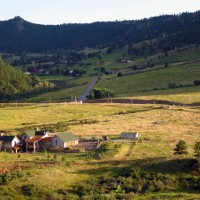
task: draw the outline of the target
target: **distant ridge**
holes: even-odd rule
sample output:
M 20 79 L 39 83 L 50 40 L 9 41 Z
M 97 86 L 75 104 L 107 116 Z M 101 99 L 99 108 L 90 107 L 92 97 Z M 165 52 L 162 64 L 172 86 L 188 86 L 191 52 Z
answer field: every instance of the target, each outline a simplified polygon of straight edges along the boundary
M 116 45 L 119 47 L 131 43 L 137 43 L 146 40 L 150 40 L 158 37 L 162 39 L 164 44 L 166 40 L 171 41 L 171 46 L 178 46 L 195 43 L 199 43 L 200 39 L 200 11 L 192 13 L 183 13 L 180 15 L 166 15 L 139 20 L 131 21 L 100 22 L 88 24 L 74 24 L 52 25 L 42 25 L 30 23 L 18 16 L 12 19 L 5 21 L 0 21 L 0 51 L 16 53 L 14 52 L 38 52 L 60 48 L 65 49 L 78 49 L 86 47 L 106 47 Z

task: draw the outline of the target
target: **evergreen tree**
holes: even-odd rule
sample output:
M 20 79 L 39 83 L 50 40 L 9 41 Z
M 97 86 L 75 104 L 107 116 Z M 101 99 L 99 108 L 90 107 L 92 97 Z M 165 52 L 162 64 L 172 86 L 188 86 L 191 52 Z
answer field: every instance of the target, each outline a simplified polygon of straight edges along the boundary
M 174 154 L 183 155 L 183 154 L 187 154 L 188 153 L 187 150 L 187 145 L 185 141 L 184 140 L 180 140 L 176 145 L 176 147 L 174 149 Z

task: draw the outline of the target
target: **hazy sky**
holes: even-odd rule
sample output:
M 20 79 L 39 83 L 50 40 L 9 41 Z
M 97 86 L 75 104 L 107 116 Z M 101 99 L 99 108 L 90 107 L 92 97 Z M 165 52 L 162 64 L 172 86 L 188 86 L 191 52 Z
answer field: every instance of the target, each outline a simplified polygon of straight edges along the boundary
M 0 9 L 0 21 L 5 20 L 13 18 L 15 16 L 20 16 L 24 19 L 31 22 L 43 24 L 55 24 L 85 22 L 103 21 L 128 20 L 139 19 L 147 17 L 155 16 L 163 14 L 178 14 L 186 11 L 190 12 L 200 10 L 200 0 L 1 0 Z

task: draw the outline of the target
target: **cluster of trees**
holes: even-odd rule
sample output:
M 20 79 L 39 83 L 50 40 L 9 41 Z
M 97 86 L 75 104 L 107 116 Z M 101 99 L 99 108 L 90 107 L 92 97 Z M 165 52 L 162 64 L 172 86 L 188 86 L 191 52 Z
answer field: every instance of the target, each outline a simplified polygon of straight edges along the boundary
M 89 93 L 88 99 L 101 99 L 105 98 L 112 97 L 114 96 L 112 91 L 107 89 L 108 88 L 94 88 L 90 91 L 90 95 Z
M 55 85 L 51 83 L 46 81 L 42 81 L 38 78 L 34 76 L 30 76 L 23 73 L 21 70 L 17 69 L 14 68 L 8 65 L 0 59 L 0 99 L 11 98 L 16 96 L 25 94 L 33 92 L 51 88 Z
M 195 44 L 198 46 L 200 39 L 200 11 L 193 13 L 184 13 L 180 15 L 165 15 L 142 20 L 130 21 L 101 22 L 97 22 L 89 24 L 66 24 L 54 26 L 50 25 L 39 25 L 30 23 L 25 21 L 19 17 L 6 21 L 0 21 L 0 49 L 9 52 L 16 52 L 31 51 L 35 52 L 53 49 L 57 49 L 61 48 L 66 49 L 77 49 L 87 47 L 97 47 L 102 48 L 107 46 L 111 46 L 106 53 L 111 53 L 114 49 L 123 47 L 125 45 L 131 43 L 136 43 L 157 38 L 161 38 L 158 44 L 158 47 L 163 50 L 167 51 L 176 47 L 189 44 Z M 145 49 L 132 49 L 130 48 L 128 52 L 140 55 L 144 54 Z M 153 49 L 150 45 L 147 50 L 152 53 Z
M 188 148 L 187 144 L 184 140 L 180 140 L 176 145 L 176 147 L 174 149 L 174 154 L 177 155 L 181 155 L 188 154 L 187 148 Z M 198 159 L 200 159 L 200 142 L 196 142 L 194 148 L 194 156 Z
M 146 194 L 154 192 L 162 192 L 166 191 L 167 192 L 176 190 L 183 190 L 186 188 L 190 190 L 194 190 L 198 191 L 199 187 L 200 177 L 190 175 L 186 177 L 180 177 L 169 174 L 160 173 L 151 171 L 146 171 L 139 169 L 128 169 L 124 168 L 122 172 L 118 172 L 118 174 L 110 175 L 106 173 L 97 179 L 93 178 L 89 179 L 86 183 L 80 182 L 75 185 L 73 189 L 75 194 L 84 199 L 133 199 L 138 197 L 138 194 Z

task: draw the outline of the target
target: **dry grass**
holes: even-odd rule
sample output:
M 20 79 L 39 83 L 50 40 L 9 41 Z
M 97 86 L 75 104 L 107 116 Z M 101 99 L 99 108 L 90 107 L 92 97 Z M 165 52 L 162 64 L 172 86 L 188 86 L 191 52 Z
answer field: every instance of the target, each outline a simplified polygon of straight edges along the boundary
M 70 189 L 74 184 L 105 173 L 116 173 L 122 168 L 131 166 L 135 167 L 146 166 L 150 165 L 155 162 L 164 162 L 167 167 L 176 157 L 172 154 L 176 143 L 181 139 L 187 141 L 189 153 L 187 157 L 193 157 L 193 149 L 194 143 L 200 139 L 200 131 L 199 127 L 200 121 L 199 115 L 200 111 L 200 107 L 179 107 L 169 106 L 147 105 L 133 105 L 111 104 L 36 104 L 25 107 L 9 107 L 0 109 L 0 130 L 6 130 L 24 127 L 22 124 L 31 123 L 37 126 L 46 123 L 55 123 L 60 121 L 81 120 L 90 119 L 97 120 L 97 123 L 91 124 L 85 124 L 71 125 L 69 130 L 80 136 L 118 135 L 124 131 L 138 131 L 140 134 L 141 142 L 136 145 L 129 143 L 123 144 L 119 151 L 113 157 L 106 157 L 100 160 L 84 160 L 80 155 L 73 159 L 77 161 L 71 162 L 74 155 L 66 154 L 67 159 L 66 163 L 71 163 L 67 166 L 65 162 L 58 166 L 39 169 L 37 167 L 26 171 L 31 173 L 30 174 L 18 180 L 9 183 L 8 187 L 16 189 L 25 184 L 34 183 L 54 192 L 60 189 Z M 8 163 L 25 161 L 34 162 L 36 157 L 44 158 L 44 154 L 31 154 L 27 156 L 23 155 L 19 158 L 13 154 L 8 154 Z M 3 154 L 0 154 L 0 162 L 5 165 Z M 61 154 L 58 159 L 61 160 Z M 191 194 L 196 198 L 196 195 Z
M 138 151 L 138 156 L 147 157 L 152 156 L 152 154 L 159 156 L 164 153 L 165 155 L 170 154 L 173 147 L 178 140 L 183 139 L 187 141 L 189 145 L 193 145 L 195 141 L 200 140 L 200 132 L 199 128 L 200 120 L 199 116 L 200 108 L 198 107 L 180 107 L 168 106 L 144 105 L 100 104 L 42 104 L 27 106 L 28 107 L 0 108 L 0 130 L 6 130 L 26 127 L 26 124 L 36 125 L 35 126 L 43 124 L 56 123 L 60 121 L 67 121 L 74 120 L 78 121 L 87 119 L 96 120 L 98 122 L 91 124 L 87 124 L 81 123 L 77 125 L 71 125 L 69 129 L 77 135 L 83 136 L 90 135 L 94 136 L 105 135 L 118 135 L 124 131 L 135 131 L 139 132 L 141 137 L 145 142 L 140 144 L 143 146 L 144 152 L 142 150 Z M 150 148 L 148 152 L 147 154 L 146 148 Z

